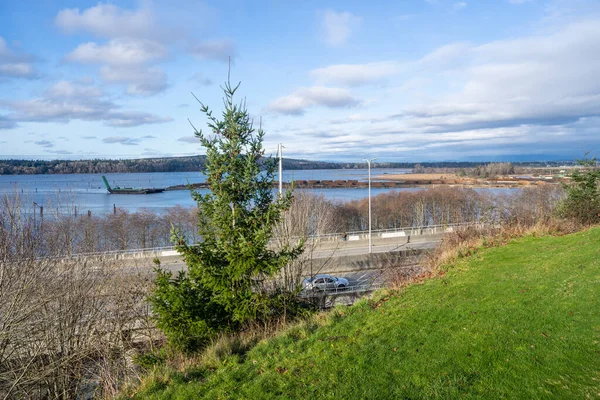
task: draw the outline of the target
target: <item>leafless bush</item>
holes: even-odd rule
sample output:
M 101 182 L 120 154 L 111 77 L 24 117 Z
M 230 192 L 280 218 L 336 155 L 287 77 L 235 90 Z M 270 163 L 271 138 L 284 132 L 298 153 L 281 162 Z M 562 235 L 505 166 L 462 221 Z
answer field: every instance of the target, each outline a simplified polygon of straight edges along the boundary
M 335 252 L 337 241 L 332 241 L 330 248 L 331 257 L 316 257 L 317 246 L 324 240 L 318 236 L 334 231 L 335 221 L 334 205 L 321 195 L 317 195 L 304 191 L 297 191 L 294 197 L 294 201 L 291 207 L 285 214 L 281 222 L 276 226 L 274 238 L 280 247 L 296 244 L 304 240 L 304 251 L 302 255 L 281 270 L 281 282 L 285 288 L 292 289 L 299 287 L 304 276 L 317 274 L 327 263 Z
M 523 188 L 519 193 L 508 196 L 497 196 L 496 206 L 501 210 L 500 214 L 503 218 L 498 222 L 504 225 L 519 225 L 528 227 L 538 224 L 544 224 L 556 218 L 556 212 L 558 206 L 565 196 L 565 191 L 560 185 L 544 185 L 540 186 Z
M 373 229 L 385 229 L 402 227 L 453 224 L 480 220 L 490 205 L 490 199 L 476 191 L 471 189 L 440 187 L 413 192 L 403 191 L 394 191 L 376 196 L 372 199 L 372 221 Z M 367 229 L 368 225 L 368 198 L 345 203 L 337 207 L 338 219 L 346 224 L 343 230 L 348 231 L 355 231 Z
M 17 196 L 1 197 L 0 220 L 0 398 L 65 398 L 86 397 L 94 387 L 106 387 L 106 369 L 98 368 L 109 356 L 120 363 L 113 363 L 112 376 L 124 377 L 126 370 L 115 365 L 123 365 L 125 351 L 133 346 L 137 337 L 130 332 L 151 332 L 149 312 L 144 301 L 149 282 L 148 276 L 130 267 L 117 273 L 116 264 L 100 259 L 88 260 L 54 256 L 69 251 L 59 240 L 45 242 L 46 254 L 40 256 L 37 249 L 39 228 L 30 209 L 23 206 L 23 200 Z M 68 236 L 61 236 L 62 240 L 69 240 Z M 50 246 L 59 246 L 57 250 Z

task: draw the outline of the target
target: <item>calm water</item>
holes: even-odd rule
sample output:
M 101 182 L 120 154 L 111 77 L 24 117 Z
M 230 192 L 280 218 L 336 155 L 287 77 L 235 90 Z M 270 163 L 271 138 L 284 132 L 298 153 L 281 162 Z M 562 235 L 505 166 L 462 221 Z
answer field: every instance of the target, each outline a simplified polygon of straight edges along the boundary
M 102 174 L 70 174 L 68 175 L 10 175 L 0 176 L 0 194 L 22 193 L 26 202 L 34 202 L 47 210 L 68 204 L 81 212 L 104 213 L 112 212 L 114 206 L 133 211 L 144 208 L 157 212 L 179 205 L 186 207 L 195 206 L 188 190 L 162 192 L 157 194 L 139 195 L 108 194 L 101 179 Z M 149 187 L 164 188 L 169 186 L 206 181 L 202 172 L 180 172 L 178 173 L 131 173 L 105 174 L 111 186 L 132 187 L 136 188 Z M 323 170 L 283 171 L 284 181 L 297 180 L 368 180 L 368 170 L 348 169 L 346 170 Z M 365 198 L 368 196 L 368 188 L 341 188 L 339 189 L 310 189 L 312 193 L 322 194 L 328 199 L 335 201 L 346 201 Z M 408 169 L 371 169 L 372 176 L 391 174 L 409 173 Z M 372 188 L 372 196 L 399 189 Z M 400 189 L 407 191 L 422 190 L 414 188 Z

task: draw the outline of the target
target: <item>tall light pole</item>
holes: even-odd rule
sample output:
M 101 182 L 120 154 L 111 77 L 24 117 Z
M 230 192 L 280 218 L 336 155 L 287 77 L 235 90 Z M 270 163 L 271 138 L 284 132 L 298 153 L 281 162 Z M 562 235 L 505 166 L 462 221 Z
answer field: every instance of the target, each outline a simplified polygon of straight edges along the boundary
M 371 165 L 374 160 L 376 160 L 376 158 L 371 158 L 373 159 L 364 159 L 365 163 L 366 161 L 368 165 L 368 197 L 369 219 L 369 253 L 372 253 L 372 222 L 371 199 Z
M 278 144 L 278 148 L 279 168 L 279 194 L 281 197 L 282 193 L 282 157 L 283 159 L 282 151 L 284 146 L 282 144 Z

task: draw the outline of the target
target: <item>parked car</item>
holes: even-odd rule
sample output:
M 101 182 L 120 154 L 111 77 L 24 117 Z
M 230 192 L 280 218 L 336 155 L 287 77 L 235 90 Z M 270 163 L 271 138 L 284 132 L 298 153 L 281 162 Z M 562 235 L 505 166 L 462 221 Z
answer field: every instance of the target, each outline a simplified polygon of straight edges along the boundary
M 318 274 L 311 278 L 304 279 L 303 286 L 304 290 L 309 290 L 322 291 L 334 289 L 343 289 L 348 287 L 350 282 L 345 278 L 335 277 L 330 275 L 324 274 Z

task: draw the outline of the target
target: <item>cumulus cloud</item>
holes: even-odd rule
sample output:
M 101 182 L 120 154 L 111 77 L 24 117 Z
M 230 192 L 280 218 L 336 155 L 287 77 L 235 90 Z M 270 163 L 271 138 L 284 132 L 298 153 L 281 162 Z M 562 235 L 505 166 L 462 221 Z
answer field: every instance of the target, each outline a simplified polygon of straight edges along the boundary
M 166 57 L 168 53 L 166 47 L 156 41 L 133 39 L 114 39 L 103 45 L 99 45 L 91 42 L 83 44 L 78 47 L 66 57 L 68 61 L 91 64 L 105 64 L 100 69 L 100 76 L 104 82 L 125 85 L 127 93 L 133 95 L 149 96 L 163 91 L 168 87 L 167 76 L 161 68 L 149 65 Z
M 551 34 L 493 42 L 473 48 L 466 79 L 460 91 L 424 105 L 412 107 L 407 111 L 420 115 L 444 126 L 457 126 L 473 124 L 486 124 L 511 126 L 522 123 L 543 124 L 545 120 L 552 124 L 600 114 L 600 82 L 595 78 L 600 67 L 600 20 L 590 20 L 573 23 Z
M 169 48 L 173 46 L 178 39 L 191 43 L 190 35 L 166 15 L 158 15 L 153 11 L 151 2 L 142 2 L 142 6 L 136 9 L 126 9 L 110 4 L 102 4 L 82 10 L 75 8 L 64 9 L 56 15 L 55 24 L 66 34 L 89 33 L 99 38 L 106 39 L 105 42 L 90 41 L 79 45 L 65 57 L 65 61 L 100 66 L 99 75 L 105 83 L 123 85 L 129 95 L 150 96 L 164 91 L 169 87 L 167 74 L 157 65 L 169 57 Z M 235 45 L 229 40 L 199 41 L 187 47 L 189 52 L 202 58 L 226 61 L 229 56 L 236 57 Z
M 146 7 L 135 10 L 129 10 L 123 9 L 111 4 L 100 4 L 82 11 L 77 8 L 65 9 L 59 12 L 55 19 L 55 24 L 67 33 L 88 32 L 96 36 L 106 38 L 124 37 L 137 38 L 143 38 L 154 35 L 159 28 L 154 14 L 150 8 Z
M 580 157 L 585 151 L 600 147 L 600 138 L 597 128 L 600 124 L 600 82 L 597 77 L 600 66 L 600 19 L 589 17 L 573 21 L 568 20 L 551 30 L 547 25 L 541 33 L 508 40 L 499 40 L 478 45 L 459 43 L 441 47 L 416 60 L 375 62 L 363 64 L 331 66 L 312 71 L 310 76 L 319 83 L 332 83 L 355 86 L 386 81 L 386 89 L 361 88 L 361 95 L 384 93 L 383 100 L 363 103 L 360 115 L 336 116 L 329 121 L 301 123 L 297 129 L 286 129 L 286 139 L 290 147 L 310 154 L 316 146 L 321 153 L 348 159 L 363 153 L 367 145 L 374 156 L 401 158 L 409 160 L 430 159 L 488 159 L 493 156 L 536 159 L 558 157 Z M 287 114 L 301 114 L 310 102 L 295 92 L 274 104 L 274 109 Z M 408 93 L 404 90 L 408 82 L 418 82 Z
M 322 38 L 325 43 L 331 46 L 339 46 L 344 44 L 355 30 L 362 24 L 362 18 L 356 16 L 349 12 L 337 12 L 333 10 L 325 10 L 319 12 L 319 16 Z
M 361 102 L 353 96 L 348 90 L 339 88 L 334 88 L 319 86 L 302 88 L 287 96 L 281 97 L 270 104 L 269 109 L 274 112 L 289 115 L 300 115 L 304 114 L 307 108 L 314 106 L 323 106 L 331 108 L 345 108 L 358 106 Z
M 152 95 L 164 91 L 168 86 L 167 77 L 163 70 L 158 67 L 137 67 L 139 66 L 121 68 L 108 66 L 105 66 L 100 69 L 100 76 L 105 82 L 125 84 L 127 87 L 127 93 L 134 95 Z
M 227 62 L 231 56 L 232 60 L 236 55 L 236 50 L 232 41 L 228 40 L 213 40 L 196 43 L 190 46 L 190 52 L 193 54 L 205 59 L 211 59 L 219 61 Z
M 152 40 L 134 39 L 114 39 L 101 46 L 93 42 L 84 43 L 80 45 L 65 58 L 69 61 L 91 64 L 106 64 L 120 66 L 127 66 L 144 64 L 165 58 L 167 55 L 167 49 L 161 44 Z
M 338 64 L 312 70 L 309 74 L 312 79 L 321 84 L 329 84 L 334 83 L 347 86 L 358 86 L 383 82 L 404 73 L 417 73 L 426 69 L 439 69 L 450 65 L 458 60 L 462 59 L 465 55 L 471 51 L 470 46 L 465 43 L 453 43 L 439 47 L 421 58 L 413 61 L 389 61 L 375 62 L 360 64 Z
M 102 80 L 107 83 L 125 85 L 127 94 L 145 96 L 153 95 L 165 90 L 168 86 L 168 80 L 164 70 L 154 65 L 168 57 L 169 51 L 159 25 L 151 9 L 147 7 L 136 10 L 126 10 L 113 5 L 101 4 L 82 11 L 75 9 L 67 9 L 60 11 L 54 22 L 67 33 L 82 32 L 89 32 L 99 37 L 110 39 L 106 43 L 87 42 L 79 45 L 65 57 L 65 61 L 86 64 L 96 64 L 101 66 L 99 73 Z
M 33 79 L 39 78 L 40 74 L 38 70 L 33 65 L 34 57 L 28 54 L 9 49 L 4 39 L 0 35 L 0 77 Z
M 55 83 L 45 90 L 45 96 L 51 98 L 95 98 L 104 96 L 104 91 L 97 86 L 62 80 Z
M 67 123 L 72 120 L 97 121 L 102 121 L 107 125 L 117 127 L 130 127 L 148 124 L 171 122 L 171 118 L 159 116 L 145 112 L 122 110 L 120 106 L 107 99 L 103 91 L 95 86 L 69 81 L 59 81 L 46 89 L 42 97 L 26 100 L 0 100 L 0 106 L 11 111 L 0 119 L 0 125 L 3 119 L 8 121 L 9 128 L 15 127 L 17 122 L 56 122 Z

